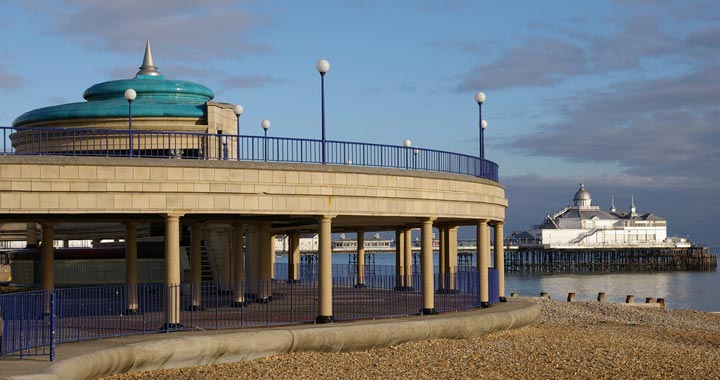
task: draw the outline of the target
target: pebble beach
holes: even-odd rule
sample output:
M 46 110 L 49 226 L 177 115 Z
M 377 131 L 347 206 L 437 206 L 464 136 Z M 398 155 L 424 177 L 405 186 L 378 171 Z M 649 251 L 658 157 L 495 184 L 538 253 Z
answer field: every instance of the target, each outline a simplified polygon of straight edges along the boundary
M 189 379 L 688 379 L 720 379 L 720 315 L 689 310 L 665 310 L 633 307 L 603 302 L 562 302 L 539 298 L 523 298 L 541 305 L 542 312 L 538 320 L 526 328 L 500 332 L 472 339 L 419 341 L 369 351 L 345 353 L 294 353 L 262 358 L 244 362 L 124 374 L 106 377 L 102 380 Z

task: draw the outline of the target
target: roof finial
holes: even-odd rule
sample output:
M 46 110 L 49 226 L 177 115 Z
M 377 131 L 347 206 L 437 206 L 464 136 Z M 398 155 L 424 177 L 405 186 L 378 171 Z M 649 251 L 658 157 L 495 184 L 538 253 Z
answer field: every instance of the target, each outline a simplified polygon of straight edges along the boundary
M 631 216 L 635 216 L 636 214 L 636 207 L 634 203 L 634 195 L 635 194 L 631 195 L 631 205 L 630 209 L 631 213 Z
M 616 208 L 614 202 L 614 195 L 611 195 L 611 207 L 610 211 L 612 212 L 616 212 Z
M 161 76 L 160 72 L 158 71 L 158 67 L 154 65 L 150 44 L 148 39 L 146 45 L 143 62 L 141 67 L 139 67 L 140 70 L 136 74 L 136 76 L 142 75 L 155 76 Z

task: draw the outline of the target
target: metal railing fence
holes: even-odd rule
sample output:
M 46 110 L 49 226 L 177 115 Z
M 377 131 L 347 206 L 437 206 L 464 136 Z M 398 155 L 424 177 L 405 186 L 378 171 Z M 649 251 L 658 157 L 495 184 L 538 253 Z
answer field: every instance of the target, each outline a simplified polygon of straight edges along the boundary
M 59 289 L 0 295 L 0 313 L 2 317 L 0 343 L 0 355 L 47 355 L 54 360 L 54 344 L 94 339 L 183 330 L 200 330 L 314 323 L 317 314 L 318 284 L 315 278 L 306 278 L 299 281 L 274 280 L 258 281 L 244 281 L 240 283 L 164 284 L 121 285 Z M 381 318 L 418 315 L 422 307 L 422 283 L 420 275 L 414 274 L 407 278 L 390 275 L 366 276 L 364 284 L 359 284 L 356 276 L 333 277 L 333 316 L 337 321 Z M 478 273 L 469 271 L 435 276 L 435 309 L 439 312 L 449 312 L 479 307 Z M 166 311 L 179 293 L 175 302 L 180 303 L 179 325 L 169 325 Z
M 3 154 L 123 157 L 224 160 L 318 164 L 322 164 L 322 141 L 310 139 L 161 131 L 25 127 L 19 128 L 1 127 Z M 462 174 L 498 181 L 498 165 L 494 162 L 463 154 L 429 149 L 366 143 L 337 141 L 326 141 L 327 164 L 388 168 Z

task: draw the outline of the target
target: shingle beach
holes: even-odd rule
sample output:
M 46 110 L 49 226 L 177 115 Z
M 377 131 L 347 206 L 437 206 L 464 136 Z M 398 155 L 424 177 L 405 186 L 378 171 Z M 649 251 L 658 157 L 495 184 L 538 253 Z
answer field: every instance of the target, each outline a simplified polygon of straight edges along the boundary
M 496 333 L 472 339 L 420 341 L 370 351 L 346 353 L 292 353 L 236 363 L 105 376 L 104 380 L 175 379 L 672 379 L 720 379 L 720 315 L 688 310 L 666 310 L 637 308 L 609 303 L 591 302 L 566 303 L 539 298 L 526 298 L 541 305 L 542 311 L 540 318 L 527 328 Z

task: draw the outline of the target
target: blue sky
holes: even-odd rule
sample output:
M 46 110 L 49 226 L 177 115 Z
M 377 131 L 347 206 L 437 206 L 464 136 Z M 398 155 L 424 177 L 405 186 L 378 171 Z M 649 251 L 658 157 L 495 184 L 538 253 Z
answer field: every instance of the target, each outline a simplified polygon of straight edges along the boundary
M 150 39 L 156 64 L 165 77 L 199 82 L 215 90 L 217 101 L 242 104 L 245 108 L 240 127 L 248 134 L 261 134 L 260 120 L 271 120 L 270 136 L 320 138 L 319 79 L 314 63 L 323 57 L 331 62 L 326 79 L 327 139 L 399 144 L 407 138 L 416 146 L 477 155 L 478 140 L 476 90 L 488 94 L 482 111 L 489 124 L 485 134 L 487 158 L 498 163 L 509 201 L 506 231 L 525 229 L 541 221 L 544 215 L 570 203 L 580 181 L 584 181 L 595 202 L 607 210 L 613 193 L 619 209 L 627 209 L 633 194 L 640 212 L 653 212 L 669 220 L 669 233 L 684 236 L 706 245 L 720 246 L 720 152 L 720 48 L 720 5 L 715 1 L 469 1 L 195 1 L 187 0 L 129 1 L 0 1 L 0 125 L 7 126 L 22 113 L 39 107 L 82 100 L 83 91 L 95 83 L 132 77 L 141 63 L 145 41 Z

